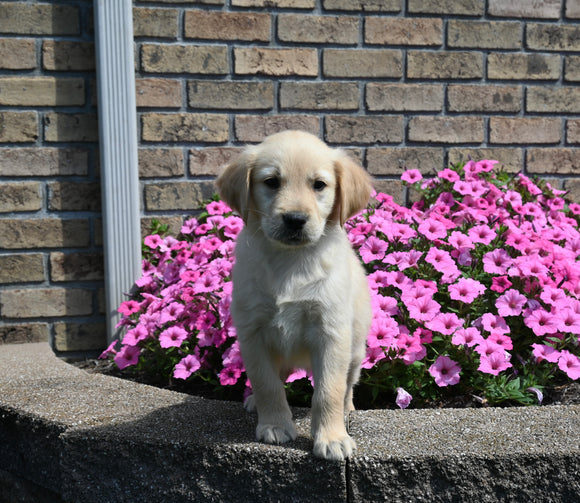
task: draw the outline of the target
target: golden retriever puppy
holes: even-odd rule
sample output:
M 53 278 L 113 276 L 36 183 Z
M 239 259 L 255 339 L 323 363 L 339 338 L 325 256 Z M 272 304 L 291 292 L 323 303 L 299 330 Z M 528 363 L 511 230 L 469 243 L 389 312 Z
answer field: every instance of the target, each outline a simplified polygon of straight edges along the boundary
M 370 297 L 365 274 L 350 245 L 343 227 L 344 222 L 366 206 L 372 189 L 369 175 L 341 150 L 330 148 L 316 137 L 305 132 L 287 131 L 270 136 L 261 144 L 248 147 L 218 178 L 217 183 L 221 198 L 243 217 L 246 225 L 237 240 L 233 285 L 232 315 L 246 369 L 254 393 L 245 403 L 248 409 L 256 408 L 258 414 L 257 439 L 269 443 L 282 443 L 296 438 L 296 432 L 282 383 L 293 368 L 309 368 L 313 371 L 312 428 L 315 455 L 328 459 L 340 460 L 351 455 L 356 446 L 345 429 L 344 414 L 353 409 L 352 390 L 358 379 L 371 317 Z

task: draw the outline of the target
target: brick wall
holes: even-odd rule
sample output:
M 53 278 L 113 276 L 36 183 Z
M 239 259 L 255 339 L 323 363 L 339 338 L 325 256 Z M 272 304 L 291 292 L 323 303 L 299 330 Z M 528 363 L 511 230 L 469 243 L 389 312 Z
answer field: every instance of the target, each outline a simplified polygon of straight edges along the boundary
M 350 148 L 377 180 L 377 187 L 404 201 L 406 196 L 397 179 L 405 166 L 427 172 L 467 157 L 499 159 L 508 169 L 549 178 L 556 186 L 570 190 L 570 198 L 580 202 L 580 0 L 568 0 L 220 0 L 134 0 L 134 19 L 143 229 L 153 216 L 170 224 L 173 230 L 214 190 L 212 181 L 222 165 L 247 143 L 258 142 L 266 135 L 287 128 L 306 129 L 335 145 Z M 100 207 L 91 1 L 78 0 L 35 2 L 0 1 L 0 339 L 48 338 L 62 351 L 94 349 L 103 345 Z

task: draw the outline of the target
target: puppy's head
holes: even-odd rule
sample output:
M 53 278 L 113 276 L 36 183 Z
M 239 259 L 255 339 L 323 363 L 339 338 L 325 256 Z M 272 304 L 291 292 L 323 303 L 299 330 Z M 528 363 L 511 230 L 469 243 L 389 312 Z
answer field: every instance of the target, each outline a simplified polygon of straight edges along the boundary
M 341 150 L 331 148 L 311 134 L 297 131 L 286 131 L 269 137 L 261 144 L 248 147 L 235 161 L 228 165 L 217 181 L 218 189 L 223 200 L 242 216 L 246 223 L 256 224 L 271 241 L 287 246 L 296 246 L 316 243 L 324 233 L 326 226 L 332 223 L 343 225 L 346 220 L 366 206 L 372 189 L 369 175 Z

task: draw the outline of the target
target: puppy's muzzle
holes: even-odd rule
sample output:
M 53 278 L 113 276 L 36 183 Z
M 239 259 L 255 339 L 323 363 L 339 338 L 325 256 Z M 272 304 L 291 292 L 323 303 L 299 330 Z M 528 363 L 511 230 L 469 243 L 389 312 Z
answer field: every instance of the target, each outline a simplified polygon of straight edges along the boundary
M 307 214 L 300 212 L 287 212 L 282 215 L 283 230 L 280 240 L 288 244 L 299 244 L 308 240 L 307 234 L 305 231 L 305 227 L 309 219 Z

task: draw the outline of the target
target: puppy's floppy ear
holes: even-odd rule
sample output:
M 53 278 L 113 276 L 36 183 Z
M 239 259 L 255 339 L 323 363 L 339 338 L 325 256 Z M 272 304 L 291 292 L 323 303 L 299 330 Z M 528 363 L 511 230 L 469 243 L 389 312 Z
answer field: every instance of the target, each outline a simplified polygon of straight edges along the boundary
M 254 160 L 254 155 L 249 147 L 234 161 L 227 165 L 216 181 L 216 183 L 220 197 L 235 211 L 240 215 L 245 222 L 247 221 L 250 199 L 251 172 Z
M 349 219 L 367 206 L 372 190 L 372 179 L 368 173 L 344 152 L 339 150 L 338 157 L 335 161 L 335 169 L 337 180 L 337 191 L 335 205 L 335 215 L 341 226 Z

